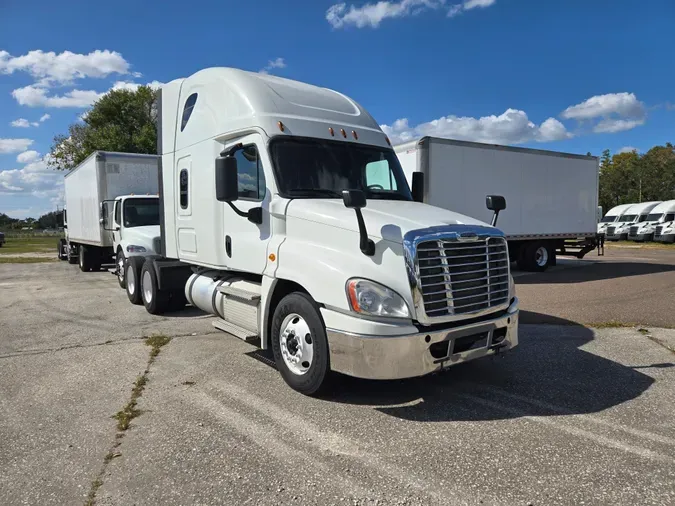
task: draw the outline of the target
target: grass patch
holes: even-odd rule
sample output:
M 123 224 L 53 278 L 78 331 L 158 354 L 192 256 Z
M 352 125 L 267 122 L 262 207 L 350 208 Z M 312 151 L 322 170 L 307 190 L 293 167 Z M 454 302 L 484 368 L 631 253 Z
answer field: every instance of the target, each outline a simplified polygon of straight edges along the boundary
M 55 254 L 54 258 L 48 257 L 19 257 L 5 256 L 0 253 L 0 264 L 22 264 L 45 263 L 49 263 L 59 261 Z
M 92 483 L 92 485 L 86 501 L 84 506 L 93 506 L 95 503 L 95 498 L 97 491 L 103 483 L 100 478 L 96 478 Z
M 171 338 L 163 335 L 154 335 L 149 337 L 145 339 L 145 344 L 151 347 L 150 357 L 149 361 L 149 365 L 153 362 L 155 358 L 160 352 L 161 348 L 170 342 Z
M 54 236 L 46 236 L 44 237 L 18 237 L 14 238 L 10 237 L 6 237 L 6 241 L 0 249 L 0 253 L 8 253 L 6 254 L 19 253 L 46 252 L 54 252 L 55 256 L 56 254 L 57 245 L 60 237 Z
M 636 249 L 663 249 L 668 250 L 675 249 L 675 243 L 664 243 L 652 242 L 642 243 L 630 241 L 621 241 L 613 242 L 605 241 L 605 247 L 620 247 L 630 247 Z

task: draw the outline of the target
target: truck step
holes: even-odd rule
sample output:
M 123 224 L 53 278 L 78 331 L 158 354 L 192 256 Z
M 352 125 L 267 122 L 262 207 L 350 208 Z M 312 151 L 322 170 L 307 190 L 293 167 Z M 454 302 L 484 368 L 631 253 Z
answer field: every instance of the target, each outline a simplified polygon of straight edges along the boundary
M 214 327 L 220 330 L 231 334 L 238 338 L 243 340 L 247 342 L 251 342 L 256 340 L 259 336 L 255 332 L 247 330 L 232 323 L 219 318 L 212 323 Z
M 256 293 L 229 286 L 218 286 L 218 291 L 231 297 L 246 301 L 258 301 L 261 297 L 259 293 Z

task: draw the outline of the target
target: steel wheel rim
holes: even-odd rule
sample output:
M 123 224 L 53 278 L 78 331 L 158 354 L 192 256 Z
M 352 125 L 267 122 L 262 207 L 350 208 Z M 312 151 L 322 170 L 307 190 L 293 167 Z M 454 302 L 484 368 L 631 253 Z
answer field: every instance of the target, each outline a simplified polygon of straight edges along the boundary
M 548 261 L 548 252 L 547 248 L 543 247 L 539 247 L 536 252 L 535 255 L 535 260 L 536 264 L 540 267 L 547 265 Z
M 80 248 L 79 255 L 79 264 L 82 269 L 84 266 L 84 255 L 83 250 L 84 249 Z
M 125 275 L 124 270 L 124 258 L 122 257 L 117 261 L 118 271 L 118 277 L 121 283 L 122 281 L 123 283 Z
M 147 270 L 143 274 L 142 281 L 141 285 L 145 301 L 149 304 L 151 303 L 153 298 L 152 289 L 152 282 L 150 274 Z
M 131 265 L 127 267 L 126 277 L 127 279 L 127 289 L 129 293 L 129 294 L 133 295 L 135 292 L 135 275 L 132 267 Z
M 314 352 L 314 339 L 307 323 L 300 315 L 294 313 L 287 316 L 283 321 L 280 330 L 279 340 L 281 355 L 288 369 L 294 374 L 300 376 L 306 374 L 312 365 Z

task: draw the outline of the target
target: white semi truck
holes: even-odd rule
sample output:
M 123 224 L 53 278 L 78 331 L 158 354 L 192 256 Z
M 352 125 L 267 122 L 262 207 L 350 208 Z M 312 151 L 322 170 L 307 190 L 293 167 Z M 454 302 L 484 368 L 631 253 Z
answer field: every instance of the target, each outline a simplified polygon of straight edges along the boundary
M 607 240 L 612 241 L 627 240 L 631 227 L 636 226 L 647 221 L 652 210 L 662 202 L 654 201 L 634 204 L 629 207 L 616 222 L 610 224 L 606 229 L 605 234 Z
M 580 259 L 597 246 L 598 196 L 598 157 L 428 137 L 422 137 L 394 147 L 409 182 L 415 173 L 425 174 L 424 203 L 453 210 L 482 221 L 490 220 L 488 212 L 477 202 L 478 196 L 498 191 L 505 196 L 509 207 L 500 217 L 500 227 L 506 235 L 511 256 L 521 270 L 542 271 L 555 264 L 557 255 L 572 255 Z
M 268 75 L 225 68 L 210 68 L 164 85 L 159 92 L 159 129 L 161 225 L 161 255 L 126 259 L 127 279 L 140 280 L 143 305 L 155 315 L 188 302 L 218 317 L 213 326 L 272 351 L 282 377 L 293 389 L 309 395 L 319 392 L 332 370 L 361 378 L 388 379 L 421 376 L 458 363 L 510 350 L 518 344 L 518 301 L 510 272 L 506 242 L 501 231 L 478 220 L 419 202 L 421 179 L 416 178 L 412 193 L 388 139 L 368 112 L 348 97 L 334 91 Z M 500 196 L 479 198 L 497 213 L 505 204 Z M 389 185 L 382 184 L 382 173 L 388 174 Z
M 159 223 L 160 216 L 158 190 L 158 156 L 152 155 L 96 151 L 66 175 L 64 184 L 67 215 L 64 210 L 65 239 L 61 239 L 58 246 L 59 258 L 78 264 L 82 271 L 99 271 L 102 265 L 116 260 L 116 271 L 121 286 L 125 288 L 124 269 L 125 258 L 138 255 L 142 256 L 158 252 L 160 236 Z
M 633 241 L 640 242 L 656 240 L 655 235 L 658 229 L 659 233 L 658 236 L 663 236 L 663 231 L 671 222 L 675 221 L 675 200 L 668 200 L 660 203 L 651 209 L 645 220 L 637 224 L 630 226 L 628 235 L 628 239 Z
M 610 209 L 604 217 L 600 220 L 598 224 L 597 231 L 598 235 L 604 235 L 606 231 L 607 227 L 615 223 L 619 222 L 622 216 L 633 204 L 621 204 L 623 205 L 618 205 Z

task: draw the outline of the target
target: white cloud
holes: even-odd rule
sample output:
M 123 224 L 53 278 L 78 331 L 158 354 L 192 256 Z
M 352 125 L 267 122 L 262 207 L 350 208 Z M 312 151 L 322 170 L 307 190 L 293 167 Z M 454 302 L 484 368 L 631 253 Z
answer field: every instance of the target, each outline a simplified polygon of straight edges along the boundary
M 548 119 L 538 126 L 530 120 L 525 112 L 513 109 L 509 109 L 499 116 L 492 115 L 479 118 L 468 117 L 446 116 L 414 127 L 410 127 L 407 119 L 399 119 L 390 126 L 382 125 L 383 131 L 389 136 L 391 141 L 396 144 L 427 135 L 431 136 L 488 143 L 503 144 L 517 144 L 533 141 L 546 142 L 566 139 L 572 137 L 563 124 L 553 118 Z
M 453 17 L 458 15 L 465 11 L 471 10 L 477 8 L 485 8 L 490 6 L 494 4 L 497 0 L 465 0 L 464 2 L 450 6 L 448 12 L 448 17 Z
M 625 146 L 618 150 L 619 155 L 620 154 L 625 153 L 630 153 L 634 151 L 638 152 L 639 150 L 638 148 L 630 146 Z
M 40 117 L 39 122 L 41 123 L 51 118 L 50 114 L 44 114 L 44 115 Z
M 0 171 L 0 195 L 31 195 L 43 199 L 49 199 L 53 205 L 62 202 L 63 196 L 63 182 L 64 174 L 62 171 L 58 171 L 47 168 L 47 157 L 30 162 L 20 169 L 16 169 Z
M 346 3 L 340 3 L 332 5 L 326 12 L 326 20 L 336 29 L 342 28 L 349 25 L 353 25 L 359 28 L 368 27 L 377 28 L 384 19 L 391 18 L 397 18 L 419 13 L 427 9 L 435 9 L 445 5 L 445 0 L 400 0 L 399 2 L 393 1 L 380 1 L 376 3 L 367 3 L 361 7 L 357 7 L 350 5 L 348 10 Z
M 277 68 L 282 69 L 286 67 L 287 65 L 284 58 L 278 57 L 276 59 L 268 61 L 268 65 L 263 68 L 258 72 L 265 74 L 269 73 L 272 70 Z
M 23 118 L 18 119 L 11 122 L 11 126 L 15 127 L 24 128 L 29 128 L 31 124 L 28 120 Z
M 40 157 L 40 153 L 34 150 L 28 150 L 30 151 L 25 151 L 21 153 L 17 156 L 17 162 L 24 164 L 31 163 L 37 161 Z
M 4 139 L 0 138 L 0 154 L 4 154 L 17 153 L 22 152 L 27 150 L 30 145 L 32 145 L 34 141 L 30 139 Z
M 616 93 L 594 96 L 579 104 L 567 108 L 561 115 L 564 119 L 573 119 L 582 120 L 608 116 L 615 114 L 624 117 L 635 117 L 639 118 L 645 116 L 645 107 L 643 103 L 639 101 L 634 93 Z
M 90 106 L 104 94 L 91 90 L 72 90 L 62 95 L 48 95 L 48 89 L 34 85 L 30 85 L 25 87 L 16 89 L 12 91 L 12 95 L 20 105 L 25 105 L 31 107 L 45 107 L 62 108 L 69 107 L 80 108 Z
M 592 130 L 596 133 L 613 133 L 630 130 L 645 123 L 645 119 L 617 119 L 607 118 L 599 122 Z
M 110 90 L 120 90 L 122 89 L 132 91 L 136 91 L 142 84 L 137 83 L 133 82 L 123 81 L 116 81 Z M 164 83 L 155 80 L 149 83 L 144 84 L 152 89 L 156 90 L 160 88 Z
M 66 51 L 59 54 L 52 52 L 45 52 L 41 50 L 33 50 L 24 55 L 15 57 L 4 51 L 0 51 L 0 73 L 9 74 L 19 71 L 26 72 L 45 86 L 55 83 L 66 84 L 80 78 L 104 78 L 111 74 L 129 74 L 130 65 L 120 53 L 107 50 L 96 50 L 86 54 L 79 54 Z

